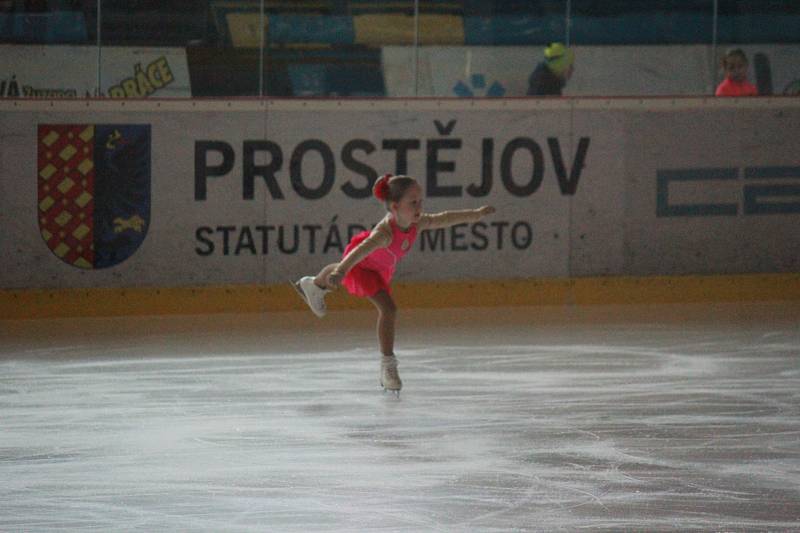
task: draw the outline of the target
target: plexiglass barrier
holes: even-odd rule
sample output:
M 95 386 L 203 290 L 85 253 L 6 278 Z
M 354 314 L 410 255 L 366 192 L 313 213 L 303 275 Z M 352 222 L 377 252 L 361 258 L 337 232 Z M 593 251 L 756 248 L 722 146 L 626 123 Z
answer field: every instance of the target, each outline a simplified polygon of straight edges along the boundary
M 800 2 L 793 0 L 511 0 L 178 0 L 164 3 L 155 0 L 0 0 L 0 98 L 296 97 L 467 97 L 713 95 L 719 90 L 764 95 L 800 93 Z

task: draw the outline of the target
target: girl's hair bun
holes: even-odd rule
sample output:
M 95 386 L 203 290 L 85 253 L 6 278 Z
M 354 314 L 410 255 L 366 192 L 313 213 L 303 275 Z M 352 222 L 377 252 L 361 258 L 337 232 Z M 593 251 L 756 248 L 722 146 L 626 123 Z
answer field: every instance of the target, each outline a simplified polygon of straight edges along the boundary
M 383 202 L 387 201 L 389 194 L 389 181 L 394 175 L 387 173 L 380 177 L 375 183 L 373 187 L 373 195 L 379 200 Z

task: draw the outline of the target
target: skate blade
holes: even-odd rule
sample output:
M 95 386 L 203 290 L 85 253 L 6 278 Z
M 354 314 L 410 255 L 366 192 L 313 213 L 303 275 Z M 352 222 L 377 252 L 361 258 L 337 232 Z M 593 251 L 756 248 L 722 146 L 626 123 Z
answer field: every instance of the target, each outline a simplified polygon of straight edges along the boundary
M 289 280 L 288 282 L 303 301 L 306 305 L 309 305 L 305 295 L 299 285 L 299 281 L 295 281 Z
M 382 390 L 384 395 L 391 394 L 395 399 L 399 400 L 400 398 L 400 389 L 388 389 L 384 387 Z

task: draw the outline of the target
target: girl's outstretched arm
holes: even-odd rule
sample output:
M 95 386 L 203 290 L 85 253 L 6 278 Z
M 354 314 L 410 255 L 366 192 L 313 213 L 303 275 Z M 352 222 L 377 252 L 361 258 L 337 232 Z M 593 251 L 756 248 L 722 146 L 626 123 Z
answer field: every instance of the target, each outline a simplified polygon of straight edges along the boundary
M 423 214 L 418 224 L 418 229 L 421 231 L 427 229 L 434 229 L 448 227 L 458 224 L 476 222 L 480 220 L 485 216 L 489 215 L 495 212 L 495 208 L 491 206 L 483 206 L 476 209 L 450 210 L 432 214 Z

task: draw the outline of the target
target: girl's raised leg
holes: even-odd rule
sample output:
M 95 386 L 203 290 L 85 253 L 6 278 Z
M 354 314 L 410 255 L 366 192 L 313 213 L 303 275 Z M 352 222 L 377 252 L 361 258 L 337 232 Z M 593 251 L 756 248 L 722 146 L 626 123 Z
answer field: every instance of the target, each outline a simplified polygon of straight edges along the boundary
M 331 290 L 328 286 L 327 282 L 327 278 L 330 273 L 338 264 L 335 263 L 325 266 L 316 277 L 306 276 L 293 283 L 294 287 L 307 304 L 316 315 L 321 318 L 327 313 L 327 308 L 325 302 L 325 295 Z

